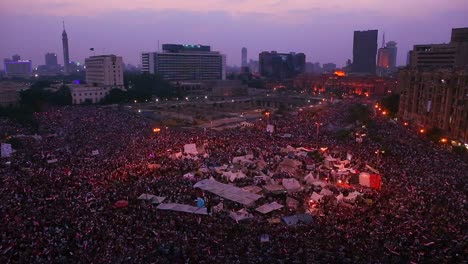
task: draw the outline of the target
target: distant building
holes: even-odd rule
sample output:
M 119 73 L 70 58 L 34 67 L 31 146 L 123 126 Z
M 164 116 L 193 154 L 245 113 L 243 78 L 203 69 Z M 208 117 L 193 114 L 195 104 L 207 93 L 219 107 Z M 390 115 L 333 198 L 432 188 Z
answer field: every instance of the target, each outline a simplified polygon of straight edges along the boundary
M 435 127 L 443 129 L 451 139 L 463 142 L 468 144 L 468 107 L 467 100 L 468 68 L 463 69 L 436 69 L 431 71 L 408 69 L 400 71 L 398 81 L 398 89 L 400 92 L 400 98 L 398 118 L 404 122 L 408 122 L 412 125 L 426 130 Z
M 353 50 L 353 63 L 352 70 L 354 73 L 367 74 L 376 74 L 376 64 L 377 44 L 377 40 L 378 30 L 369 30 L 367 31 L 354 31 Z
M 247 60 L 247 48 L 243 47 L 241 53 L 241 67 L 248 67 Z
M 20 100 L 20 92 L 23 90 L 29 89 L 29 84 L 27 83 L 21 83 L 15 82 L 3 81 L 1 82 L 0 83 L 0 106 L 4 107 L 9 106 L 13 106 L 18 104 Z
M 251 73 L 258 73 L 259 71 L 259 61 L 254 60 L 250 59 L 248 65 L 249 68 Z
M 416 45 L 410 53 L 410 67 L 413 69 L 428 70 L 445 68 L 447 69 L 451 69 L 468 65 L 468 28 L 458 28 L 456 29 L 452 29 L 452 33 L 451 42 L 447 44 L 438 44 Z
M 72 104 L 92 104 L 101 102 L 109 93 L 112 87 L 95 86 L 85 85 L 68 85 L 70 89 L 72 97 Z
M 45 65 L 49 67 L 56 67 L 58 65 L 57 54 L 53 53 L 46 53 L 45 58 Z
M 113 88 L 122 89 L 124 88 L 123 75 L 123 64 L 122 57 L 114 55 L 100 55 L 98 56 L 92 56 L 85 59 L 86 73 L 86 80 L 87 84 L 91 86 L 95 86 Z
M 336 64 L 332 63 L 326 63 L 324 64 L 323 65 L 323 71 L 325 71 L 327 73 L 333 73 L 337 67 Z
M 8 78 L 29 78 L 31 77 L 32 69 L 32 64 L 31 60 L 21 60 L 20 56 L 18 55 L 13 55 L 11 60 L 9 59 L 4 59 L 4 68 L 5 76 Z
M 194 45 L 164 44 L 162 52 L 143 52 L 141 55 L 141 61 L 142 63 L 141 72 L 153 74 L 157 73 L 163 76 L 166 80 L 173 81 L 193 81 L 216 80 L 224 80 L 226 77 L 226 57 L 219 52 L 211 51 L 210 46 Z
M 397 67 L 397 43 L 394 41 L 390 41 L 386 43 L 386 47 L 389 51 L 389 64 L 390 68 L 394 68 Z
M 277 53 L 276 51 L 268 52 L 265 51 L 259 54 L 259 62 L 260 72 L 261 76 L 268 78 L 281 80 L 282 79 L 289 79 L 293 78 L 298 75 L 305 72 L 305 53 Z

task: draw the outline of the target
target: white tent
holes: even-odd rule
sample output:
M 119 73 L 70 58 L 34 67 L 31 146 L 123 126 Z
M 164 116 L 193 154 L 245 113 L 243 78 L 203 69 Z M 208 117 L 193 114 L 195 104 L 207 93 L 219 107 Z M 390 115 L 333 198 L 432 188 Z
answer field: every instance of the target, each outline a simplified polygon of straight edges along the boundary
M 370 174 L 365 172 L 361 172 L 359 176 L 359 184 L 365 186 L 370 187 Z
M 281 185 L 274 184 L 270 184 L 268 185 L 264 185 L 263 188 L 266 192 L 273 193 L 281 193 L 286 192 L 285 188 Z
M 155 204 L 159 204 L 163 202 L 166 198 L 167 197 L 154 196 L 151 200 L 152 203 Z
M 288 179 L 284 179 L 282 180 L 282 184 L 286 189 L 289 192 L 297 192 L 301 190 L 302 188 L 300 184 L 296 179 L 292 178 Z
M 329 196 L 333 195 L 333 192 L 327 189 L 323 188 L 320 193 L 321 195 L 325 196 Z
M 231 182 L 233 182 L 238 179 L 241 179 L 246 177 L 246 175 L 240 171 L 235 173 L 230 171 L 226 171 L 228 172 L 222 172 L 222 175 Z
M 228 184 L 224 184 L 212 179 L 206 179 L 196 183 L 194 186 L 195 188 L 199 188 L 203 190 L 211 192 L 226 199 L 240 203 L 244 205 L 250 205 L 254 203 L 254 202 L 262 197 L 261 195 L 254 194 L 237 187 Z
M 253 216 L 247 212 L 246 211 L 245 209 L 242 209 L 236 212 L 230 212 L 230 217 L 233 218 L 236 222 L 253 218 Z
M 197 155 L 198 153 L 197 149 L 196 144 L 188 144 L 184 145 L 184 153 L 190 154 Z
M 146 193 L 142 194 L 138 197 L 138 200 L 147 200 L 147 201 L 151 200 L 156 196 L 151 194 L 144 194 Z
M 318 180 L 318 176 L 317 178 L 310 172 L 309 174 L 304 177 L 304 181 L 309 184 L 312 184 Z
M 183 175 L 183 178 L 186 179 L 191 180 L 195 179 L 195 174 L 193 173 L 187 173 Z
M 257 211 L 263 214 L 266 214 L 275 210 L 277 210 L 283 208 L 284 206 L 279 204 L 275 202 L 271 202 L 273 203 L 266 204 L 259 207 L 255 209 Z
M 324 196 L 316 193 L 317 192 L 312 192 L 314 193 L 311 195 L 311 200 L 315 202 L 319 202 L 323 197 Z

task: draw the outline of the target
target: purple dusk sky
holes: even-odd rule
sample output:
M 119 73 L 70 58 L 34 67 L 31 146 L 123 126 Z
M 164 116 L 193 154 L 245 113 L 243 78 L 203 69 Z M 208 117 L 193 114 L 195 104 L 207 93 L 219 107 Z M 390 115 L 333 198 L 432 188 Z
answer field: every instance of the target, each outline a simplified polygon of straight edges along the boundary
M 24 59 L 31 59 L 36 66 L 44 63 L 45 52 L 58 53 L 59 63 L 63 64 L 61 37 L 63 20 L 65 20 L 69 41 L 71 60 L 83 62 L 85 57 L 91 55 L 89 48 L 95 48 L 96 54 L 111 53 L 122 56 L 125 62 L 138 65 L 140 51 L 157 51 L 157 43 L 179 43 L 212 45 L 212 49 L 226 54 L 228 65 L 240 65 L 241 47 L 247 47 L 249 59 L 258 60 L 258 53 L 264 50 L 276 50 L 280 52 L 305 52 L 307 61 L 323 63 L 333 62 L 342 67 L 346 60 L 352 58 L 353 30 L 379 29 L 379 45 L 384 31 L 387 39 L 398 42 L 398 65 L 405 64 L 407 51 L 415 44 L 440 43 L 449 42 L 452 27 L 468 27 L 468 0 L 326 0 L 188 0 L 11 0 L 0 2 L 0 58 L 6 58 L 18 53 Z

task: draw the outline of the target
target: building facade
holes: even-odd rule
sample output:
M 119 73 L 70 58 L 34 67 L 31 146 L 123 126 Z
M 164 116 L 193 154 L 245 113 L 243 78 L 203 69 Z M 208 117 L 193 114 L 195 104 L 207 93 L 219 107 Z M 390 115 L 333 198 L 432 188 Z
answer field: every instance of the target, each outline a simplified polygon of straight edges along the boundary
M 85 59 L 86 73 L 86 81 L 88 85 L 92 86 L 107 87 L 120 89 L 124 89 L 123 72 L 123 62 L 122 57 L 114 55 L 101 55 L 97 56 L 93 56 Z
M 365 74 L 376 74 L 376 66 L 377 44 L 378 30 L 369 30 L 367 31 L 354 31 L 353 48 L 353 58 L 352 71 L 356 73 Z
M 163 52 L 143 52 L 141 55 L 142 73 L 158 74 L 162 75 L 166 80 L 173 81 L 195 81 L 218 80 L 226 80 L 226 56 L 216 51 L 211 51 L 211 46 L 195 45 L 163 44 Z
M 72 103 L 75 104 L 93 104 L 101 102 L 109 93 L 111 89 L 110 87 L 104 87 L 84 85 L 68 85 L 70 89 L 72 97 Z
M 31 77 L 32 69 L 32 64 L 31 60 L 21 60 L 20 56 L 19 55 L 15 55 L 10 59 L 4 59 L 4 68 L 5 76 L 8 78 L 29 78 Z
M 306 58 L 304 53 L 277 53 L 276 51 L 268 52 L 265 51 L 259 54 L 259 65 L 260 75 L 267 78 L 280 80 L 285 79 L 289 79 L 293 78 L 299 74 L 304 73 L 305 71 Z
M 56 67 L 58 65 L 57 54 L 53 53 L 46 53 L 45 56 L 45 65 L 48 67 Z
M 333 73 L 336 69 L 337 68 L 336 64 L 332 63 L 324 63 L 323 66 L 323 71 L 327 73 Z
M 468 144 L 468 68 L 461 69 L 441 69 L 429 71 L 408 69 L 400 71 L 398 81 L 398 88 L 400 92 L 400 102 L 398 116 L 401 120 L 421 128 L 428 129 L 435 127 L 443 129 L 451 139 L 457 140 Z

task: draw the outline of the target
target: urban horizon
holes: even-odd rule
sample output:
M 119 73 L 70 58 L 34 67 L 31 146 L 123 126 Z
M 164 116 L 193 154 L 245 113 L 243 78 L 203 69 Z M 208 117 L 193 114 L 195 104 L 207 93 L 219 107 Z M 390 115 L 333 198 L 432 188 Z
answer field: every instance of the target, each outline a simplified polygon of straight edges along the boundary
M 3 24 L 7 23 L 11 26 L 0 29 L 0 34 L 11 36 L 1 44 L 0 58 L 9 58 L 15 54 L 32 61 L 34 68 L 44 63 L 44 55 L 49 52 L 58 54 L 58 62 L 63 61 L 60 35 L 62 31 L 62 21 L 65 21 L 70 47 L 70 60 L 83 63 L 85 58 L 95 54 L 115 54 L 123 57 L 124 62 L 134 65 L 140 65 L 140 52 L 157 51 L 158 43 L 197 44 L 207 45 L 227 56 L 227 66 L 241 66 L 241 48 L 246 47 L 248 51 L 248 60 L 258 60 L 259 52 L 268 51 L 306 53 L 306 62 L 334 63 L 339 67 L 345 66 L 346 61 L 352 57 L 353 32 L 374 29 L 378 30 L 379 47 L 384 32 L 388 41 L 396 41 L 398 49 L 397 66 L 405 65 L 407 53 L 415 44 L 448 43 L 451 28 L 463 27 L 466 23 L 463 13 L 468 11 L 467 7 L 460 4 L 458 9 L 444 7 L 436 11 L 422 8 L 419 13 L 411 16 L 405 12 L 394 16 L 385 13 L 379 18 L 375 17 L 382 12 L 376 5 L 369 7 L 369 13 L 362 13 L 351 7 L 341 9 L 325 8 L 321 10 L 312 9 L 301 12 L 283 11 L 268 15 L 261 12 L 255 15 L 241 10 L 237 13 L 215 8 L 206 12 L 181 8 L 155 9 L 150 8 L 134 10 L 122 8 L 118 10 L 99 8 L 88 17 L 60 6 L 52 6 L 50 12 L 13 11 L 14 4 L 8 3 L 0 13 Z M 343 15 L 341 22 L 335 20 L 340 12 L 357 18 L 352 22 L 347 22 L 348 18 Z M 35 39 L 41 40 L 31 47 L 23 43 L 32 43 Z M 431 20 L 424 20 L 424 15 L 431 14 Z M 293 6 L 302 1 L 289 1 Z M 274 19 L 282 17 L 284 21 L 280 23 Z M 431 28 L 431 32 L 427 35 L 427 28 Z M 89 48 L 94 48 L 95 52 L 90 52 Z M 453 11 L 447 16 L 448 9 Z M 304 31 L 311 33 L 304 36 Z M 318 42 L 314 36 L 319 36 Z M 192 20 L 199 23 L 192 24 Z

